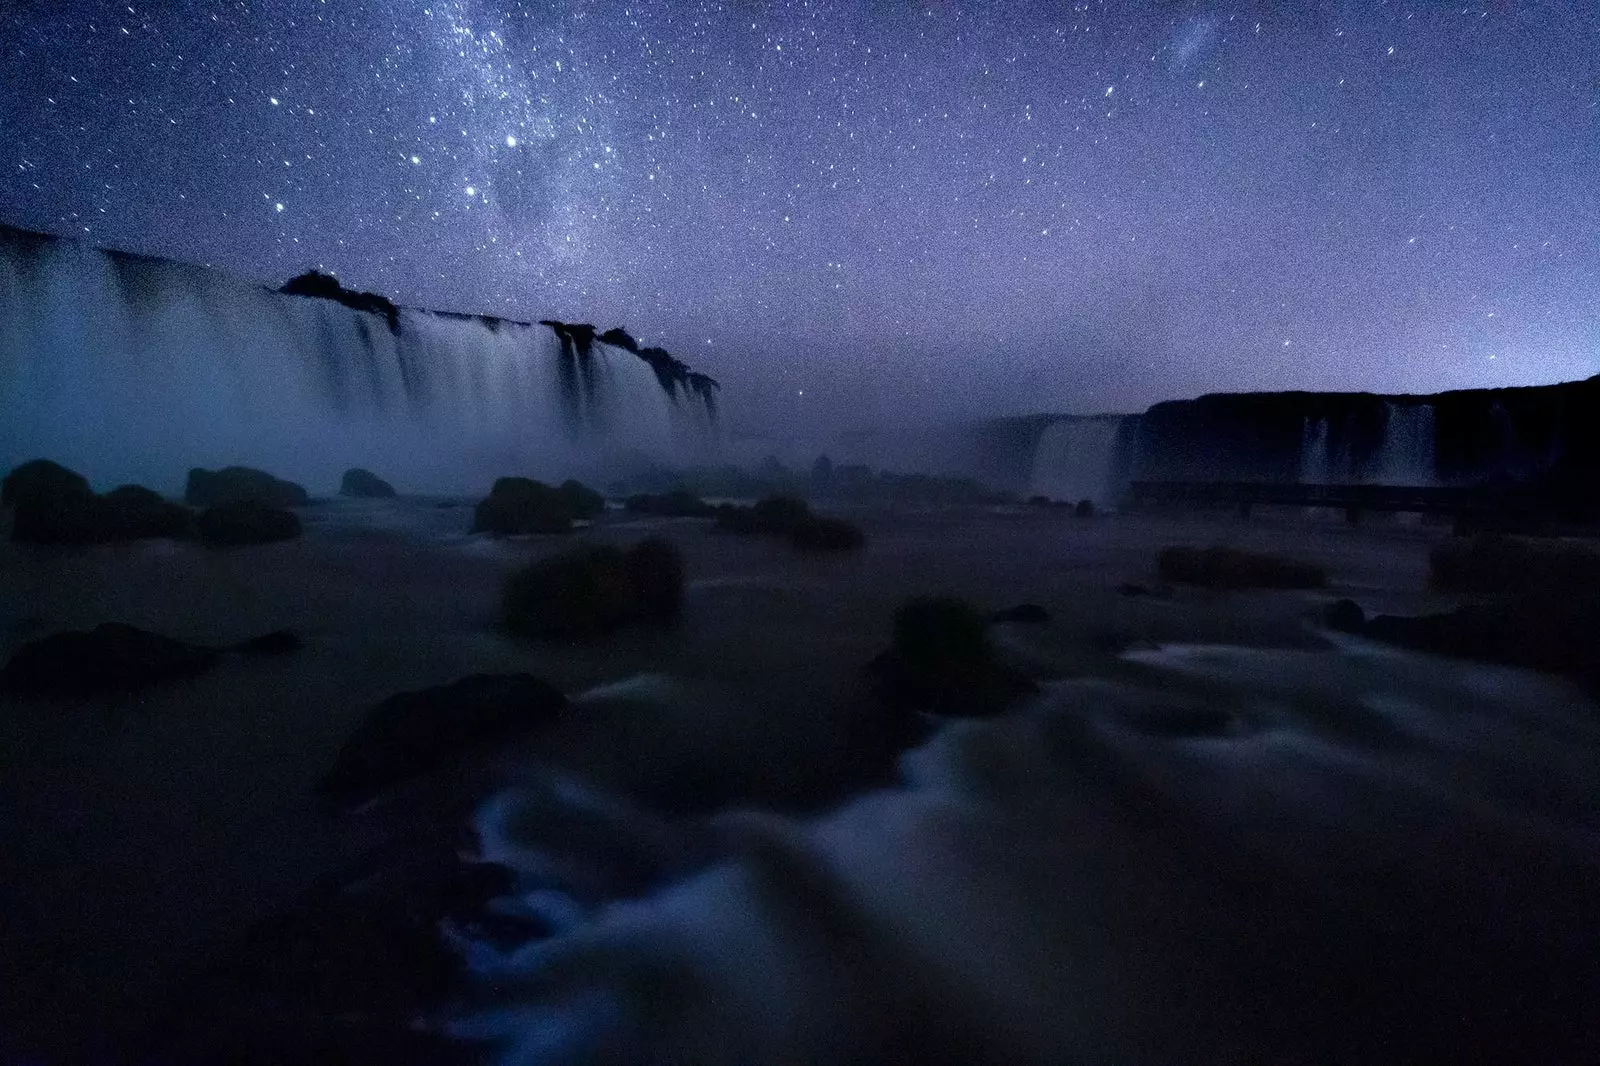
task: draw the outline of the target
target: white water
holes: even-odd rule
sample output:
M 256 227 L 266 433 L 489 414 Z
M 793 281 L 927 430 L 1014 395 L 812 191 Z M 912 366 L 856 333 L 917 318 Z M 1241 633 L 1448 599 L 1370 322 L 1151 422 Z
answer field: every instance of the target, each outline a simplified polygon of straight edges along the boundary
M 129 480 L 176 492 L 190 466 L 253 465 L 305 483 L 314 493 L 331 491 L 343 469 L 358 465 L 378 471 L 404 491 L 477 492 L 496 476 L 513 473 L 559 478 L 596 470 L 614 456 L 639 453 L 662 460 L 705 437 L 706 414 L 693 399 L 669 400 L 644 362 L 627 352 L 595 345 L 598 383 L 580 399 L 581 426 L 571 426 L 557 377 L 558 345 L 545 327 L 402 309 L 394 332 L 385 318 L 322 299 L 285 295 L 186 264 L 113 256 L 70 241 L 21 242 L 0 233 L 0 470 L 42 455 L 81 471 L 100 490 Z
M 1042 433 L 1036 448 L 1028 494 L 1075 502 L 1088 498 L 1101 507 L 1111 506 L 1116 500 L 1116 487 L 1113 483 L 1113 469 L 1122 417 L 1064 417 L 1049 424 Z
M 1375 470 L 1368 480 L 1387 485 L 1424 486 L 1435 484 L 1435 415 L 1431 403 L 1401 405 L 1386 401 L 1385 407 L 1386 415 L 1383 441 L 1375 460 Z
M 1328 420 L 1324 417 L 1313 420 L 1307 419 L 1303 432 L 1300 475 L 1298 480 L 1303 484 L 1320 484 L 1337 483 L 1339 479 L 1330 452 Z
M 981 1062 L 1458 1061 L 1469 1048 L 1496 1060 L 1547 1038 L 1542 1010 L 1571 1028 L 1573 1015 L 1515 993 L 1520 979 L 1580 980 L 1591 971 L 1599 825 L 1592 800 L 1600 739 L 1590 703 L 1558 681 L 1507 670 L 1433 660 L 1356 643 L 1335 653 L 1180 647 L 1134 656 L 1150 684 L 1081 680 L 1054 685 L 1032 709 L 994 721 L 955 723 L 903 759 L 903 787 L 870 794 L 814 822 L 738 813 L 719 821 L 728 856 L 701 873 L 675 880 L 669 869 L 703 829 L 666 823 L 558 785 L 496 798 L 478 824 L 491 856 L 525 871 L 528 908 L 548 910 L 551 870 L 573 887 L 560 903 L 562 934 L 509 953 L 470 952 L 487 1000 L 449 1025 L 457 1034 L 500 1038 L 504 1064 L 653 1061 L 731 1063 L 914 1061 Z M 595 901 L 572 876 L 571 839 L 605 839 L 603 867 L 648 865 L 664 874 L 662 887 Z M 1245 725 L 1232 736 L 1171 737 L 1138 725 L 1195 705 L 1228 708 Z M 607 833 L 572 832 L 575 816 Z

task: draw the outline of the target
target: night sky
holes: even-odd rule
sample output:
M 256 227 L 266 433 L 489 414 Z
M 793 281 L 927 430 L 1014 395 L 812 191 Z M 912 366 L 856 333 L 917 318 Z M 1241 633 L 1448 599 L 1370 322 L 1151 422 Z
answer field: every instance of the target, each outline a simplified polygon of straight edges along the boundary
M 619 324 L 724 380 L 726 410 L 744 428 L 1047 410 L 1089 413 L 1221 389 L 1326 388 L 1406 391 L 1545 382 L 1600 373 L 1600 12 L 1596 3 L 1246 3 L 794 2 L 253 0 L 116 4 L 65 0 L 0 3 L 0 221 L 197 262 L 273 283 L 313 265 L 416 306 Z

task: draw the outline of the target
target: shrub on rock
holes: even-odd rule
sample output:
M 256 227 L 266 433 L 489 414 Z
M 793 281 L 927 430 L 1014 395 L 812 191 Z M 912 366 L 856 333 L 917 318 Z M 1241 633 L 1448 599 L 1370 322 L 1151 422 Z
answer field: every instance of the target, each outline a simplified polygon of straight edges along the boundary
M 1273 555 L 1220 547 L 1205 548 L 1169 547 L 1160 552 L 1157 569 L 1164 580 L 1192 584 L 1210 588 L 1234 590 L 1255 588 L 1306 589 L 1325 587 L 1328 578 L 1322 567 Z
M 398 495 L 391 484 L 370 471 L 360 468 L 351 468 L 343 473 L 339 492 L 341 496 L 361 498 L 389 498 Z
M 219 504 L 248 502 L 278 508 L 305 506 L 310 501 L 307 491 L 298 484 L 277 478 L 261 470 L 239 466 L 229 466 L 216 471 L 194 468 L 189 471 L 184 501 L 194 506 L 206 507 Z
M 195 525 L 202 541 L 209 545 L 223 547 L 275 542 L 295 538 L 302 533 L 301 521 L 293 512 L 251 501 L 235 501 L 215 505 L 202 512 Z
M 565 533 L 571 531 L 575 510 L 570 495 L 536 480 L 520 477 L 503 477 L 496 480 L 488 497 L 478 503 L 475 510 L 472 532 L 487 532 L 504 535 Z
M 317 785 L 317 792 L 344 803 L 361 802 L 387 787 L 436 768 L 451 757 L 471 749 L 516 738 L 553 720 L 567 704 L 563 694 L 542 680 L 527 674 L 472 675 L 446 685 L 393 695 L 374 707 L 337 755 L 333 768 Z
M 862 548 L 866 541 L 865 534 L 854 524 L 840 518 L 813 515 L 791 528 L 789 536 L 791 542 L 798 550 L 814 552 L 852 551 Z

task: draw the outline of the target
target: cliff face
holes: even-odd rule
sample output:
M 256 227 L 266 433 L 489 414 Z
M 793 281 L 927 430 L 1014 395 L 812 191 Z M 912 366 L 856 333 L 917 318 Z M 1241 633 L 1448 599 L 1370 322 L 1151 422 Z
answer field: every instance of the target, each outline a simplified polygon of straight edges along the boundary
M 1156 404 L 1140 418 L 1132 472 L 1146 479 L 1468 484 L 1489 481 L 1589 477 L 1600 467 L 1600 377 L 1584 381 L 1534 387 L 1456 391 L 1427 396 L 1389 396 L 1361 393 L 1305 393 L 1219 394 Z

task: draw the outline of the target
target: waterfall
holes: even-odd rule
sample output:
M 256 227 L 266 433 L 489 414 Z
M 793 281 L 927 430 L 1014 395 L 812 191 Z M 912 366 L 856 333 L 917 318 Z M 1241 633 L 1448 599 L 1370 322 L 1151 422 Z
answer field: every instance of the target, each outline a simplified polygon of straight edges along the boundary
M 1424 403 L 1402 405 L 1386 400 L 1383 438 L 1376 457 L 1374 473 L 1367 480 L 1381 484 L 1421 486 L 1435 484 L 1435 415 L 1433 405 Z
M 564 381 L 561 343 L 549 327 L 498 319 L 397 307 L 382 298 L 341 292 L 331 278 L 304 276 L 331 286 L 335 296 L 285 294 L 189 265 L 116 253 L 0 227 L 0 470 L 42 455 L 77 469 L 101 488 L 132 480 L 174 492 L 190 466 L 253 465 L 316 487 L 332 486 L 350 465 L 380 470 L 407 491 L 477 492 L 500 474 L 567 477 L 629 455 L 666 460 L 706 441 L 711 412 L 698 391 L 664 389 L 646 360 L 614 344 L 592 343 L 575 383 Z
M 1088 417 L 1065 417 L 1052 422 L 1043 431 L 1035 450 L 1034 463 L 1028 490 L 1030 494 L 1074 501 L 1090 498 L 1098 507 L 1115 504 L 1117 491 L 1113 476 L 1122 419 L 1119 415 Z
M 1326 484 L 1336 481 L 1329 445 L 1329 424 L 1326 416 L 1314 419 L 1306 418 L 1302 436 L 1300 484 Z

